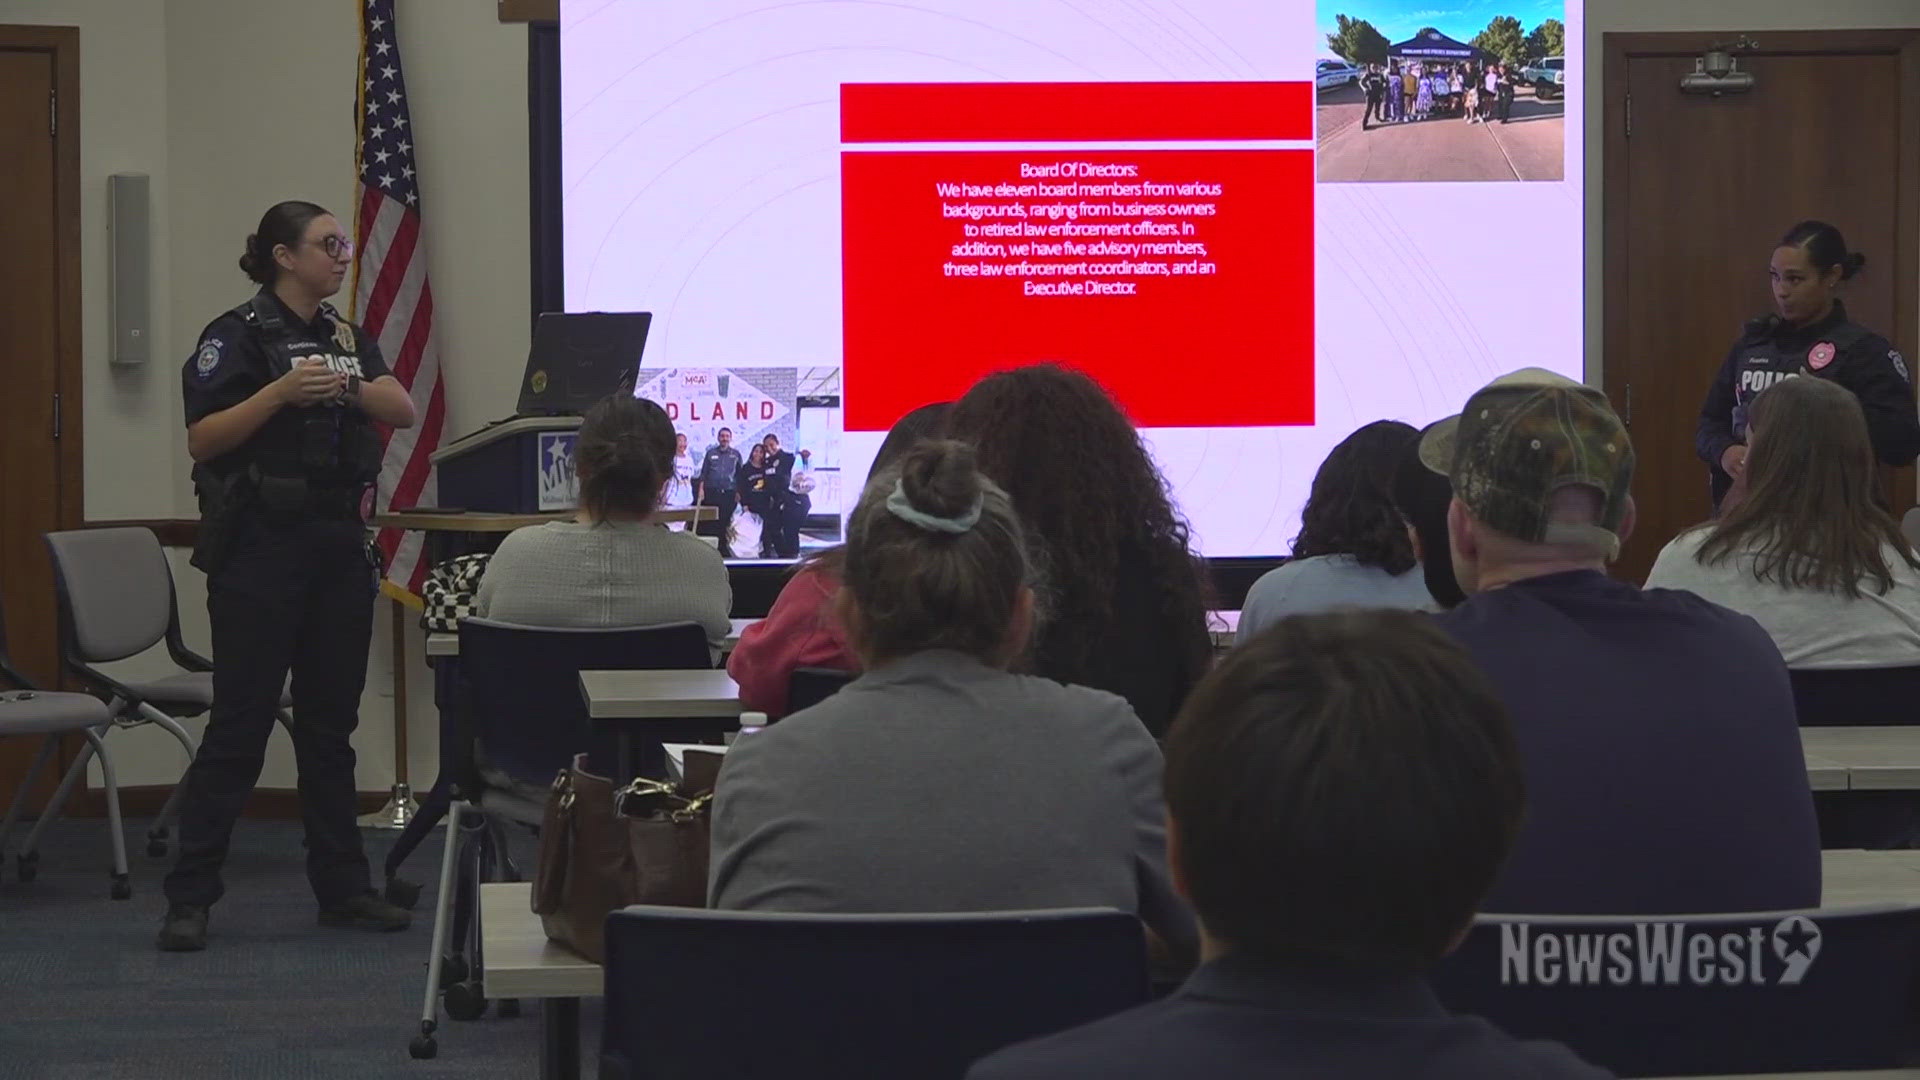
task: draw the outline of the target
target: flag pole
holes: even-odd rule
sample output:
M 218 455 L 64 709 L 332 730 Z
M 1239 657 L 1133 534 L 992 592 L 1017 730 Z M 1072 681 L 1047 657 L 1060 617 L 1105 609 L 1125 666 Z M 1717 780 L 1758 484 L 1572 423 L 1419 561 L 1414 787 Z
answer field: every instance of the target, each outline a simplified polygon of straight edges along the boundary
M 407 607 L 397 596 L 390 596 L 392 681 L 393 692 L 394 780 L 387 803 L 377 811 L 362 817 L 359 822 L 362 827 L 386 829 L 405 829 L 420 809 L 411 792 L 408 768 L 408 725 L 405 618 Z
M 379 810 L 358 820 L 363 828 L 404 829 L 418 812 L 418 805 L 412 796 L 408 779 L 407 738 L 406 667 L 404 622 L 405 605 L 398 598 L 388 594 L 392 603 L 391 640 L 394 742 L 394 779 L 387 803 Z M 358 178 L 361 173 L 364 141 L 361 130 L 366 123 L 365 96 L 367 57 L 366 22 L 359 18 L 359 54 L 355 79 L 355 124 L 356 128 L 354 174 Z M 349 319 L 359 318 L 359 287 L 362 252 L 356 247 L 352 263 L 352 278 L 349 295 Z M 361 200 L 355 199 L 353 236 L 358 241 L 361 236 Z

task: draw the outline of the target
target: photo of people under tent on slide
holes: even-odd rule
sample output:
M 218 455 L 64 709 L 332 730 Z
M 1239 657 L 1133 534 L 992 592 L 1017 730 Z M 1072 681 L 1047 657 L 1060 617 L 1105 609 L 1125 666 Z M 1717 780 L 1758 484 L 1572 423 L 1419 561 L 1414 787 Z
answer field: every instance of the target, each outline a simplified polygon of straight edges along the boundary
M 1529 5 L 1535 21 L 1530 26 L 1515 15 L 1497 13 L 1493 2 L 1469 3 L 1464 11 L 1421 10 L 1407 0 L 1376 0 L 1364 18 L 1343 11 L 1349 0 L 1322 0 L 1318 21 L 1330 55 L 1316 63 L 1317 125 L 1317 179 L 1322 182 L 1552 181 L 1564 179 L 1565 49 L 1564 5 L 1558 0 Z

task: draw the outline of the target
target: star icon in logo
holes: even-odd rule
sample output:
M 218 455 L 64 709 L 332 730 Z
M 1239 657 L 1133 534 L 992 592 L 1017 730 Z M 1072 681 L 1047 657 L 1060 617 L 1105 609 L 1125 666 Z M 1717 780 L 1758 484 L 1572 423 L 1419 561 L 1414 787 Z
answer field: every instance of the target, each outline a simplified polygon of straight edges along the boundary
M 1812 956 L 1812 943 L 1818 940 L 1820 936 L 1818 930 L 1813 928 L 1810 922 L 1803 918 L 1792 918 L 1782 922 L 1775 930 L 1775 938 L 1783 958 L 1803 955 Z

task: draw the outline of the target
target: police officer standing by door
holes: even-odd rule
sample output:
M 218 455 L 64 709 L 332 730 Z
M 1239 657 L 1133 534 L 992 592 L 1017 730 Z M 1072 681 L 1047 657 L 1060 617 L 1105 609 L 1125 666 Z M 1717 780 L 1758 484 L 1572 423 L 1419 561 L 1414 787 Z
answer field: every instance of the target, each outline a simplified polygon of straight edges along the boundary
M 1717 513 L 1743 490 L 1748 435 L 1747 416 L 1752 399 L 1772 384 L 1789 377 L 1806 376 L 1830 379 L 1853 392 L 1861 402 L 1876 456 L 1889 467 L 1905 466 L 1920 455 L 1920 428 L 1908 365 L 1887 339 L 1851 321 L 1837 293 L 1841 285 L 1865 266 L 1865 256 L 1849 251 L 1838 228 L 1823 222 L 1806 220 L 1789 231 L 1775 248 L 1768 266 L 1776 312 L 1749 322 L 1725 359 L 1702 408 L 1696 432 L 1696 453 L 1710 466 L 1711 496 Z
M 179 824 L 180 858 L 163 885 L 169 904 L 157 944 L 164 951 L 204 949 L 209 909 L 224 892 L 220 874 L 233 828 L 256 782 L 289 673 L 308 874 L 322 926 L 371 930 L 403 930 L 411 915 L 374 894 L 356 820 L 355 754 L 350 743 L 364 682 L 380 568 L 378 553 L 367 541 L 361 502 L 380 471 L 381 444 L 371 422 L 407 428 L 416 416 L 408 393 L 388 371 L 376 342 L 324 301 L 340 289 L 351 262 L 352 243 L 335 217 L 310 202 L 282 202 L 266 212 L 240 260 L 240 268 L 261 287 L 256 296 L 209 323 L 183 370 L 185 417 L 202 522 L 193 564 L 207 573 L 214 667 L 212 715 L 187 775 Z

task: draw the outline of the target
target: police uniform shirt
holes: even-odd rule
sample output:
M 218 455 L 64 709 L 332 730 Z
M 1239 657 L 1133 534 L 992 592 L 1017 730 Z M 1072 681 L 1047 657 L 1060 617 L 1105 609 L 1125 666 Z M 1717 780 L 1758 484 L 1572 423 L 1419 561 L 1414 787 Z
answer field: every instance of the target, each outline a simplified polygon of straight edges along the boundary
M 206 416 L 241 404 L 277 378 L 273 338 L 265 328 L 250 324 L 240 308 L 223 314 L 207 326 L 183 369 L 183 399 L 186 423 L 190 426 Z M 390 373 L 376 341 L 337 312 L 330 304 L 322 303 L 311 321 L 303 321 L 268 289 L 260 295 L 277 308 L 284 323 L 288 349 L 295 359 L 318 358 L 335 372 L 358 377 L 366 384 Z M 298 452 L 302 425 L 310 410 L 291 406 L 277 410 L 244 445 L 210 463 L 212 470 L 224 474 L 248 453 L 264 451 Z M 342 404 L 311 406 L 315 408 L 352 407 Z
M 1889 466 L 1905 466 L 1920 453 L 1920 429 L 1907 363 L 1884 337 L 1849 321 L 1843 305 L 1836 300 L 1831 314 L 1811 326 L 1794 327 L 1773 316 L 1752 321 L 1730 350 L 1701 411 L 1696 436 L 1696 453 L 1713 468 L 1713 495 L 1716 504 L 1732 481 L 1718 464 L 1728 447 L 1747 442 L 1750 404 L 1761 391 L 1788 377 L 1811 376 L 1830 379 L 1853 392 L 1862 404 L 1876 456 Z

